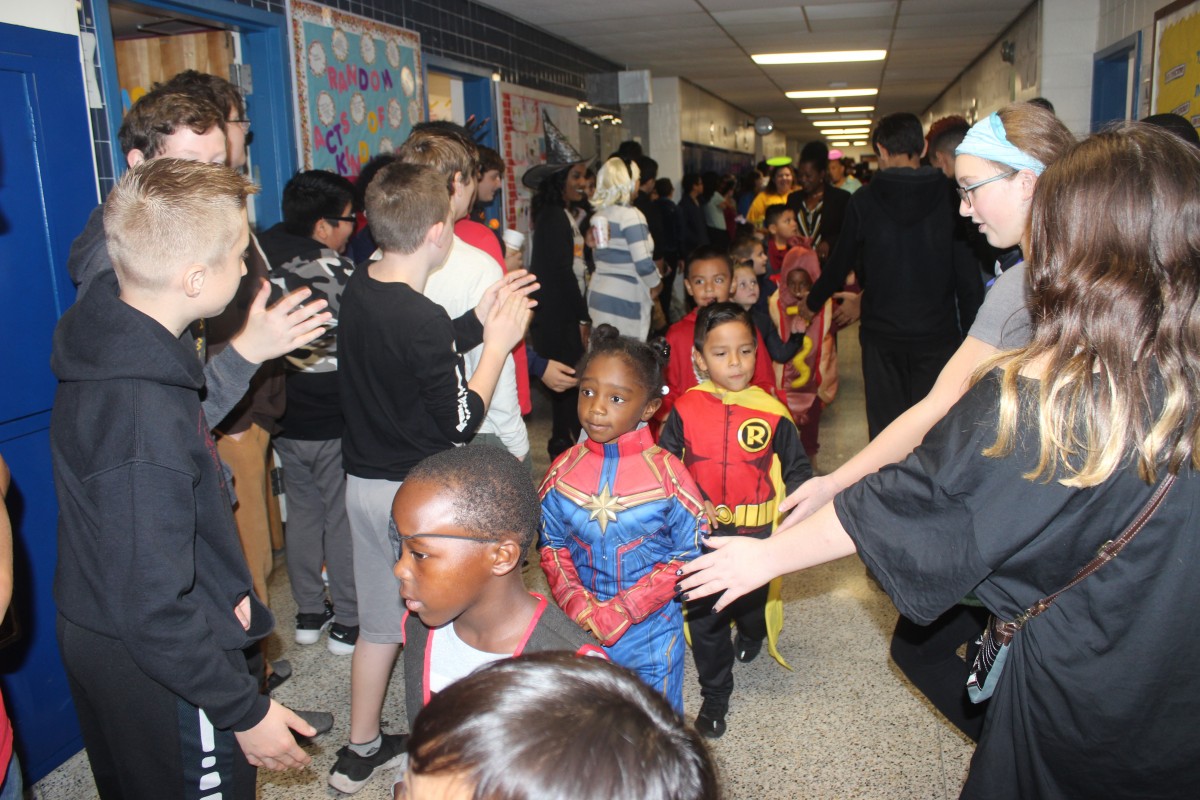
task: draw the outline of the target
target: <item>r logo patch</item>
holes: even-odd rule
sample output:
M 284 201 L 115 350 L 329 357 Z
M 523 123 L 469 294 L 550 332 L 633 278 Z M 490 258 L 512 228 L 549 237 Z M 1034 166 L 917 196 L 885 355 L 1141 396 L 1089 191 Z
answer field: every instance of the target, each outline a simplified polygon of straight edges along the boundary
M 770 426 L 765 420 L 753 418 L 742 423 L 739 427 L 737 437 L 740 445 L 746 452 L 755 453 L 763 450 L 771 443 L 772 430 Z

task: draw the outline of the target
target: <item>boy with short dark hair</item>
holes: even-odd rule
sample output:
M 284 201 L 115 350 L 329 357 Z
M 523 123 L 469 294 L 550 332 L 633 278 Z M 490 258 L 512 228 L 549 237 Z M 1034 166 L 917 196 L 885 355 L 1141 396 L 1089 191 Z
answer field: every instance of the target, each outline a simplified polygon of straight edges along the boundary
M 295 641 L 303 645 L 315 644 L 329 627 L 328 650 L 339 655 L 352 654 L 358 638 L 358 611 L 354 586 L 349 525 L 345 507 L 345 476 L 342 466 L 341 440 L 343 427 L 337 368 L 337 330 L 335 326 L 324 337 L 285 356 L 287 405 L 273 444 L 282 464 L 289 511 L 286 554 L 293 598 L 297 607 Z M 341 255 L 354 228 L 355 194 L 353 185 L 345 178 L 328 171 L 312 170 L 296 174 L 284 187 L 282 201 L 283 221 L 262 234 L 259 241 L 270 264 L 270 280 L 285 291 L 307 287 L 315 298 L 325 299 L 336 320 L 340 310 L 341 297 L 355 266 Z M 327 599 L 321 568 L 325 567 L 332 607 Z
M 813 475 L 811 465 L 786 407 L 774 396 L 749 383 L 756 362 L 767 359 L 761 345 L 755 346 L 757 331 L 749 312 L 734 303 L 714 303 L 699 310 L 690 357 L 705 380 L 678 399 L 659 439 L 662 448 L 682 460 L 699 487 L 708 506 L 712 535 L 745 535 L 766 539 L 776 525 L 779 500 Z M 695 723 L 698 731 L 708 738 L 722 736 L 733 687 L 733 662 L 754 660 L 766 640 L 770 654 L 787 667 L 776 646 L 783 619 L 778 582 L 743 596 L 721 612 L 714 612 L 711 597 L 690 601 L 685 609 L 703 702 Z M 730 640 L 731 623 L 736 629 L 736 642 Z
M 698 309 L 719 302 L 728 302 L 732 291 L 732 265 L 727 254 L 721 250 L 707 245 L 696 249 L 690 255 L 683 272 L 685 291 L 697 306 L 668 329 L 665 339 L 670 346 L 670 359 L 664 375 L 667 389 L 660 409 L 654 418 L 659 426 L 666 421 L 671 409 L 683 393 L 699 383 L 693 364 L 691 354 Z M 775 380 L 769 359 L 761 359 L 755 366 L 752 383 L 770 394 L 775 395 Z M 758 347 L 765 352 L 765 345 L 758 336 Z
M 402 737 L 381 734 L 380 717 L 389 678 L 403 638 L 401 605 L 391 568 L 394 563 L 388 532 L 393 498 L 410 470 L 424 458 L 471 440 L 482 421 L 510 349 L 523 338 L 533 307 L 527 295 L 538 287 L 525 272 L 515 271 L 486 290 L 477 306 L 451 321 L 444 309 L 422 294 L 431 273 L 443 264 L 453 237 L 450 191 L 444 174 L 430 167 L 398 162 L 381 169 L 366 191 L 366 213 L 383 257 L 352 274 L 342 298 L 339 325 L 339 377 L 345 423 L 342 443 L 360 630 L 352 661 L 350 743 L 340 750 L 328 782 L 347 794 L 358 791 L 378 768 L 394 765 L 403 753 Z M 482 344 L 478 365 L 468 381 L 461 353 Z
M 55 597 L 59 613 L 58 639 L 96 783 L 102 798 L 192 797 L 200 785 L 239 800 L 255 797 L 255 767 L 302 768 L 310 759 L 294 742 L 292 730 L 309 737 L 316 732 L 289 710 L 261 694 L 245 651 L 272 630 L 272 615 L 254 594 L 234 525 L 229 492 L 201 405 L 204 374 L 190 344 L 180 338 L 194 320 L 217 314 L 232 300 L 244 271 L 243 255 L 249 239 L 245 199 L 255 188 L 240 175 L 222 166 L 162 157 L 138 165 L 119 182 L 105 205 L 104 226 L 114 269 L 95 276 L 91 290 L 62 317 L 56 330 L 52 366 L 60 382 L 51 421 L 51 444 L 60 513 Z
M 486 663 L 528 652 L 555 650 L 606 657 L 602 648 L 545 596 L 527 591 L 519 568 L 541 527 L 541 506 L 526 467 L 501 448 L 484 446 L 448 450 L 426 459 L 412 469 L 392 504 L 392 542 L 397 556 L 394 571 L 406 609 L 403 625 L 406 705 L 410 727 L 431 696 Z
M 782 269 L 784 258 L 795 240 L 799 237 L 799 225 L 794 210 L 785 204 L 774 204 L 765 209 L 764 226 L 768 233 L 767 249 L 769 269 L 769 275 L 776 280 Z

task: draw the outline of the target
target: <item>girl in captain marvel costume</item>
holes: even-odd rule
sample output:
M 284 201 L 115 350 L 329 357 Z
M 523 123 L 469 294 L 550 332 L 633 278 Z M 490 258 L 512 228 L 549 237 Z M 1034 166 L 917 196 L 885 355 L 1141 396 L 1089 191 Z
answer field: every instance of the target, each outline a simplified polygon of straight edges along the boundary
M 700 555 L 700 539 L 708 533 L 700 492 L 680 461 L 657 446 L 645 424 L 661 406 L 662 371 L 670 352 L 661 340 L 649 344 L 620 336 L 614 327 L 602 324 L 591 335 L 591 345 L 579 368 L 579 418 L 588 439 L 569 449 L 554 461 L 539 490 L 543 511 L 543 532 L 540 544 L 541 564 L 554 597 L 567 616 L 597 637 L 614 662 L 631 669 L 682 713 L 684 639 L 682 605 L 676 595 L 677 572 L 683 563 Z

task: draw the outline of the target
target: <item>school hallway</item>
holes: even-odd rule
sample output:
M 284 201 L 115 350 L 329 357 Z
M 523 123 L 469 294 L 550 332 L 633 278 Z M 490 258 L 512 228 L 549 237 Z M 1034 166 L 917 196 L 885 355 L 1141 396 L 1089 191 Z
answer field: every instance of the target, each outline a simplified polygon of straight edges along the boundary
M 889 598 L 871 581 L 858 557 L 849 557 L 784 579 L 785 620 L 779 648 L 794 670 L 789 672 L 764 653 L 752 663 L 735 665 L 735 686 L 725 736 L 711 742 L 721 773 L 723 796 L 729 800 L 765 798 L 939 800 L 958 796 L 974 746 L 916 692 L 889 659 L 888 647 L 897 614 Z M 284 559 L 279 556 L 271 582 L 271 601 L 278 620 L 277 633 L 269 639 L 271 659 L 287 658 L 295 675 L 273 694 L 288 707 L 332 711 L 336 719 L 332 731 L 307 748 L 314 760 L 302 773 L 259 773 L 260 800 L 308 800 L 344 796 L 326 786 L 326 776 L 348 733 L 350 657 L 330 654 L 323 643 L 305 647 L 293 643 L 294 610 Z M 823 414 L 816 468 L 828 473 L 866 444 L 866 427 L 856 326 L 839 334 L 839 397 Z M 97 797 L 84 753 L 80 752 L 36 785 L 32 796 L 41 800 L 92 800 Z M 549 428 L 548 408 L 537 393 L 530 425 L 535 471 L 539 477 L 549 465 L 544 450 Z M 403 699 L 403 665 L 398 663 L 383 714 L 385 731 L 402 732 L 406 727 Z M 690 722 L 701 704 L 694 666 L 688 658 L 684 702 Z M 391 775 L 378 775 L 355 796 L 369 800 L 391 798 Z M 535 562 L 524 570 L 530 588 L 547 592 L 544 580 Z

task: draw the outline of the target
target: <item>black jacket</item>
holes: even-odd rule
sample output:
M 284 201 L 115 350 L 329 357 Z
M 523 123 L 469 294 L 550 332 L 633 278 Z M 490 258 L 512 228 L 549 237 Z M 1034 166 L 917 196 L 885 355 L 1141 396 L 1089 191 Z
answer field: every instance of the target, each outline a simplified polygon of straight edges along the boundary
M 984 294 L 977 262 L 958 223 L 957 204 L 952 185 L 936 167 L 886 169 L 851 197 L 837 242 L 806 302 L 815 313 L 841 287 L 852 270 L 863 288 L 861 336 L 889 349 L 912 352 L 963 340 L 973 321 Z
M 154 320 L 119 300 L 116 275 L 110 270 L 96 276 L 87 294 L 63 315 L 55 331 L 51 366 L 59 381 L 50 430 L 54 474 L 59 504 L 59 555 L 54 591 L 59 613 L 77 626 L 122 641 L 142 672 L 188 702 L 204 710 L 217 728 L 247 730 L 262 720 L 270 704 L 247 669 L 241 651 L 269 633 L 275 621 L 268 610 L 251 592 L 251 580 L 237 535 L 227 483 L 201 409 L 202 365 L 191 348 Z M 233 609 L 248 594 L 251 599 L 251 629 L 244 630 Z

